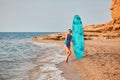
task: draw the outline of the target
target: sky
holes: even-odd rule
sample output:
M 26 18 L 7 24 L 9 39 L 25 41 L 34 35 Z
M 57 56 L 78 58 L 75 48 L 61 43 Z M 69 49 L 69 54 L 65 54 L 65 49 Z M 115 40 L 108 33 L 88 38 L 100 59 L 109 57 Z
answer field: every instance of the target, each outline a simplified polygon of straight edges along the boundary
M 111 0 L 0 0 L 0 32 L 63 32 L 65 31 L 72 26 L 72 20 L 74 16 L 75 15 L 79 15 L 82 19 L 83 25 L 98 24 L 104 23 L 110 21 L 111 19 L 110 6 L 111 8 Z

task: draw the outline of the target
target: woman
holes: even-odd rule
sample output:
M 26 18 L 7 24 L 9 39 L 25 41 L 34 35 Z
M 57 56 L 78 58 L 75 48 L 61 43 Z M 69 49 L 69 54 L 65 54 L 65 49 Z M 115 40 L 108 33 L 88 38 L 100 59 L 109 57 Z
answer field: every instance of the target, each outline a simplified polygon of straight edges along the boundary
M 68 29 L 65 39 L 64 45 L 65 47 L 66 59 L 66 63 L 68 63 L 69 56 L 71 55 L 70 45 L 71 47 L 70 43 L 72 40 L 72 30 L 70 29 Z

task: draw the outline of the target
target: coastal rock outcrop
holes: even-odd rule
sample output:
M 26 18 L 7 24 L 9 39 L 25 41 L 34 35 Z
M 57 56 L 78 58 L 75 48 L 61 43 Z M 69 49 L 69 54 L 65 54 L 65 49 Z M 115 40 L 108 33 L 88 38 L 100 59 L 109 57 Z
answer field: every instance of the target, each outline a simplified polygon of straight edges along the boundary
M 88 39 L 86 40 L 90 39 L 94 39 L 105 38 L 106 39 L 107 38 L 111 38 L 120 37 L 120 0 L 112 0 L 112 4 L 110 10 L 111 8 L 111 13 L 112 21 L 106 22 L 108 23 L 93 25 L 89 25 L 84 27 L 85 35 L 85 39 Z
M 36 40 L 64 40 L 65 38 L 65 33 L 56 33 L 54 34 L 46 34 L 39 37 L 34 37 L 31 39 Z
M 84 35 L 87 40 L 91 38 L 92 39 L 96 39 L 103 38 L 107 39 L 112 38 L 120 37 L 120 23 L 117 23 L 120 21 L 117 22 L 111 21 L 104 24 L 92 25 L 85 26 L 84 29 L 85 35 Z
M 112 0 L 111 11 L 112 16 L 113 20 L 115 20 L 120 19 L 120 0 Z

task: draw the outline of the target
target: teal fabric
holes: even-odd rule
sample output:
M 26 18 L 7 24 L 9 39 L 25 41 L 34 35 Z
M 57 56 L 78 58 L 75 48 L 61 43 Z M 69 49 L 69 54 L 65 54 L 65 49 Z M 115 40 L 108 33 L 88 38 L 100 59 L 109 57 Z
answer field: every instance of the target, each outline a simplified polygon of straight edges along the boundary
M 83 27 L 81 19 L 78 15 L 75 15 L 73 19 L 72 30 L 72 36 L 73 44 L 73 48 L 76 59 L 81 59 L 84 55 L 84 34 Z

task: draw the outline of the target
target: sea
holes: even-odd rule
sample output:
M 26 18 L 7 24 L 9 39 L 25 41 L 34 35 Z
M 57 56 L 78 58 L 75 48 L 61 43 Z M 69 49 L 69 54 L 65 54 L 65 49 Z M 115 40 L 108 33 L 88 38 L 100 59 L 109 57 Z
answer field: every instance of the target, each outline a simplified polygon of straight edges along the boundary
M 63 56 L 64 51 L 61 47 L 55 44 L 45 43 L 41 43 L 33 41 L 32 42 L 32 37 L 39 36 L 46 34 L 56 33 L 54 32 L 0 32 L 0 80 L 67 80 L 61 75 L 63 72 L 64 71 L 60 71 L 56 66 L 56 64 L 58 64 L 64 60 L 65 58 L 64 54 Z

